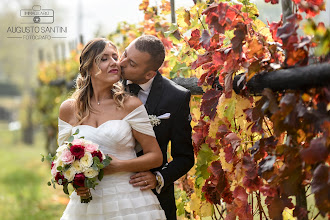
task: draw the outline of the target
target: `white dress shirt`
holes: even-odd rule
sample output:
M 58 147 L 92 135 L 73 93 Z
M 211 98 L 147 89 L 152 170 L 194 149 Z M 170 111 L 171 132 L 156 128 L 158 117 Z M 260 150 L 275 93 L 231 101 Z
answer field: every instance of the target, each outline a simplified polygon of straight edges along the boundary
M 139 85 L 141 88 L 141 89 L 138 94 L 138 98 L 142 101 L 143 104 L 146 104 L 147 99 L 151 89 L 152 83 L 154 79 L 154 77 L 152 78 L 147 82 L 143 84 L 139 84 Z M 129 80 L 127 80 L 127 84 L 132 84 L 133 82 Z

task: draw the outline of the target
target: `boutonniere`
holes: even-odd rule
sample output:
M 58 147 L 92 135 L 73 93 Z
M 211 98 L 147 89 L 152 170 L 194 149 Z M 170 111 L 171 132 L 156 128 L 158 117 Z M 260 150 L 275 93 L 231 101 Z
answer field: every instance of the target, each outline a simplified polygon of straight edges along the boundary
M 166 119 L 170 118 L 170 113 L 166 113 L 164 114 L 159 116 L 153 115 L 149 115 L 149 119 L 152 126 L 155 127 L 153 126 L 157 126 L 161 123 L 161 119 Z

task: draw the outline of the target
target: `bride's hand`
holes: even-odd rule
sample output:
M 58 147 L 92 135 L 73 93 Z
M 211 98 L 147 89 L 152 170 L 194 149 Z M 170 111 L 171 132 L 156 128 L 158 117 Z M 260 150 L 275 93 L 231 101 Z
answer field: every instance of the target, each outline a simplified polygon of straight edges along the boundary
M 109 165 L 104 168 L 104 175 L 109 175 L 117 172 L 121 172 L 123 170 L 119 169 L 121 168 L 121 160 L 115 157 L 116 156 L 109 155 L 108 156 L 112 158 L 112 159 Z
M 75 190 L 78 196 L 83 196 L 84 197 L 85 195 L 86 197 L 89 192 L 89 188 L 83 187 L 78 187 L 80 188 L 75 188 Z

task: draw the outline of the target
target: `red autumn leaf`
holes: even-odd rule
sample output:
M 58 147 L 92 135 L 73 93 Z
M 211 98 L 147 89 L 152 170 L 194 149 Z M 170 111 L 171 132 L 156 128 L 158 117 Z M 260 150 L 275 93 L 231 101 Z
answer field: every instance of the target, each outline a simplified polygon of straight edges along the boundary
M 305 49 L 301 48 L 299 48 L 299 49 L 291 51 L 288 51 L 287 57 L 287 61 L 286 61 L 289 66 L 293 66 L 299 63 L 305 64 L 307 61 L 308 57 L 308 53 Z
M 329 154 L 329 151 L 326 144 L 326 138 L 324 137 L 321 138 L 313 139 L 311 142 L 309 147 L 301 150 L 300 153 L 301 158 L 307 163 L 310 164 L 316 164 L 318 163 L 326 160 Z
M 266 198 L 265 203 L 267 204 L 269 216 L 272 219 L 282 219 L 282 213 L 285 207 L 282 200 L 277 196 L 273 198 L 268 197 Z
M 261 189 L 259 189 L 261 193 L 265 196 L 270 197 L 275 197 L 278 193 L 277 189 L 272 187 L 268 185 L 263 185 L 263 186 L 259 188 Z
M 247 33 L 246 25 L 243 23 L 238 23 L 234 32 L 234 36 L 235 35 L 231 40 L 233 51 L 236 53 L 241 53 L 242 51 L 243 42 Z
M 269 29 L 272 35 L 273 40 L 277 42 L 282 43 L 282 40 L 278 37 L 277 36 L 277 32 L 278 28 L 282 25 L 282 16 L 281 19 L 279 22 L 275 22 L 269 23 L 267 20 L 269 28 Z
M 298 218 L 296 219 L 306 219 L 308 217 L 308 213 L 306 209 L 296 206 L 293 212 L 293 216 L 296 217 Z
M 207 30 L 203 30 L 202 35 L 201 39 L 200 37 L 200 42 L 203 47 L 208 50 L 210 46 L 210 39 L 212 38 Z
M 271 4 L 276 4 L 280 1 L 276 0 L 265 0 L 266 3 L 271 2 Z
M 291 200 L 291 199 L 284 195 L 278 196 L 280 195 L 276 195 L 273 197 L 268 197 L 265 199 L 265 203 L 266 203 L 268 208 L 269 216 L 272 219 L 282 219 L 282 213 L 285 207 L 287 207 L 290 209 L 294 208 L 294 206 Z
M 214 65 L 218 67 L 216 68 L 219 68 L 224 65 L 226 58 L 226 54 L 223 53 L 225 52 L 221 49 L 217 50 L 216 50 L 212 56 L 212 60 Z
M 216 132 L 216 137 L 217 139 L 221 139 L 229 132 L 230 132 L 225 124 L 223 124 L 219 126 L 218 129 L 217 134 Z
M 217 11 L 219 16 L 218 23 L 222 26 L 224 26 L 226 22 L 226 20 L 227 18 L 229 19 L 233 19 L 232 15 L 231 17 L 227 17 L 227 16 L 227 12 L 229 7 L 231 7 L 227 4 L 229 3 L 224 2 L 220 2 L 220 4 L 219 4 L 217 9 L 219 10 Z
M 207 137 L 209 127 L 209 123 L 207 123 L 203 120 L 199 120 L 197 125 L 193 127 L 194 133 L 192 135 L 192 139 L 195 153 L 198 154 L 196 153 L 200 150 L 200 146 L 204 141 L 206 135 Z
M 171 49 L 173 47 L 172 42 L 166 39 L 167 38 L 162 38 L 161 40 L 163 44 L 166 49 Z
M 262 179 L 261 179 L 257 176 L 253 179 L 251 179 L 246 176 L 244 176 L 243 181 L 243 186 L 246 187 L 247 191 L 250 192 L 256 191 L 260 189 L 261 186 L 262 188 L 263 183 Z
M 306 14 L 306 18 L 310 18 L 314 17 L 318 14 L 319 14 L 321 10 L 325 10 L 325 2 L 322 0 L 308 0 L 304 1 L 298 0 L 292 0 L 298 5 L 299 11 L 300 12 L 305 12 Z
M 233 148 L 234 149 L 235 149 L 240 145 L 241 141 L 241 140 L 237 135 L 236 133 L 229 133 L 229 134 L 225 136 L 225 140 L 228 144 L 229 142 Z
M 242 162 L 243 168 L 245 171 L 246 177 L 250 179 L 253 179 L 257 177 L 257 169 L 256 164 L 248 153 L 245 153 L 243 157 L 243 161 Z
M 201 104 L 201 110 L 205 115 L 209 116 L 211 120 L 213 120 L 216 114 L 217 107 L 220 95 L 221 95 L 221 91 L 212 89 L 210 90 L 209 90 L 205 93 L 204 94 L 202 98 L 203 100 Z
M 245 189 L 241 186 L 237 186 L 233 192 L 233 195 L 235 203 L 239 206 L 241 206 L 247 203 L 248 203 L 248 194 L 247 194 Z
M 330 212 L 330 202 L 329 204 L 330 198 L 329 199 L 330 191 L 330 170 L 329 166 L 322 164 L 321 164 L 314 170 L 313 175 L 313 179 L 311 184 L 312 188 L 312 193 L 314 193 L 316 206 L 321 211 L 323 216 L 324 216 L 325 213 Z
M 212 61 L 212 57 L 210 52 L 206 52 L 206 53 L 202 55 L 198 55 L 198 56 L 197 60 L 193 62 L 191 67 L 193 70 L 206 63 Z
M 220 204 L 220 200 L 222 197 L 227 200 L 231 195 L 228 195 L 229 184 L 221 165 L 220 161 L 215 161 L 211 163 L 211 164 L 208 168 L 208 172 L 211 174 L 209 178 L 205 180 L 205 184 L 201 190 L 205 193 L 205 197 L 210 203 L 215 204 Z
M 233 147 L 232 146 L 228 146 L 224 148 L 225 155 L 225 159 L 227 163 L 232 163 L 234 159 L 235 155 L 233 151 Z
M 198 50 L 200 47 L 200 31 L 197 29 L 196 28 L 193 32 L 192 30 L 191 37 L 188 42 L 190 46 L 191 47 L 195 49 L 196 50 Z
M 276 35 L 276 37 L 280 38 L 283 42 L 283 44 L 287 45 L 286 44 L 289 38 L 290 37 L 294 34 L 296 34 L 296 30 L 297 30 L 299 26 L 298 25 L 294 23 L 286 22 L 283 26 L 279 27 L 278 27 Z

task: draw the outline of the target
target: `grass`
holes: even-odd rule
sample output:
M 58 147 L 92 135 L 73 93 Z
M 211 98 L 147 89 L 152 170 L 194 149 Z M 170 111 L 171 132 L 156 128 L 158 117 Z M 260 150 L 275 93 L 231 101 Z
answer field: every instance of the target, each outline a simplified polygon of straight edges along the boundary
M 27 146 L 20 142 L 19 133 L 8 131 L 6 123 L 0 123 L 0 153 L 1 157 L 0 162 L 0 213 L 1 219 L 10 220 L 36 220 L 40 219 L 55 220 L 60 218 L 68 201 L 68 196 L 64 195 L 60 187 L 54 189 L 46 184 L 51 179 L 50 168 L 48 163 L 42 163 L 40 153 L 45 154 L 43 137 L 41 133 L 38 132 L 34 146 Z

